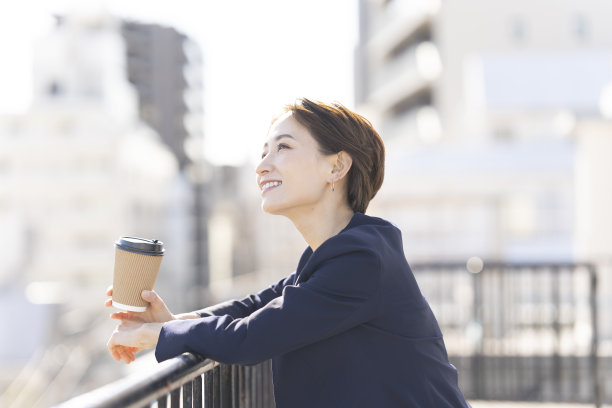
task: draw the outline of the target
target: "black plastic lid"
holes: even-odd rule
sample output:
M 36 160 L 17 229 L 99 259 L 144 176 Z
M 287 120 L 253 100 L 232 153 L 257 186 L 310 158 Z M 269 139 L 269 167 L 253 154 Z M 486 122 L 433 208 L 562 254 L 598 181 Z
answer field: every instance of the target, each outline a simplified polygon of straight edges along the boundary
M 143 254 L 155 256 L 162 256 L 165 250 L 163 247 L 163 242 L 155 239 L 154 240 L 135 237 L 120 237 L 118 241 L 115 242 L 115 247 L 126 251 Z

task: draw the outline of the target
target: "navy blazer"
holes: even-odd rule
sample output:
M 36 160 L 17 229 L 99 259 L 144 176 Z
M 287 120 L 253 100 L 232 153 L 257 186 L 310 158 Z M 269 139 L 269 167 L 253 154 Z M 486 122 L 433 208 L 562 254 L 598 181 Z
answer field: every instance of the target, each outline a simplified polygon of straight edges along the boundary
M 427 302 L 422 295 L 404 255 L 400 231 L 387 221 L 357 213 L 340 233 L 326 241 L 314 252 L 310 247 L 303 252 L 295 273 L 259 293 L 240 300 L 229 301 L 200 311 L 201 319 L 171 321 L 163 325 L 155 353 L 159 362 L 187 352 L 193 352 L 223 363 L 253 364 L 273 358 L 273 381 L 277 408 L 411 407 L 422 408 L 469 407 L 458 386 L 456 368 L 449 363 L 441 331 Z

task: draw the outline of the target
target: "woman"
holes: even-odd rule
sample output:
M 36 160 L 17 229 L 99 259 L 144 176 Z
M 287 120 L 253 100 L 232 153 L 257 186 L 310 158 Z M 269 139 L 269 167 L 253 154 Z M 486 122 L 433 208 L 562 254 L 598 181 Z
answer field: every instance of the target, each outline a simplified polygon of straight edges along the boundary
M 441 332 L 432 312 L 420 291 L 404 255 L 400 231 L 387 221 L 364 215 L 368 204 L 382 184 L 384 169 L 384 147 L 380 137 L 365 119 L 340 105 L 329 105 L 301 98 L 272 123 L 256 173 L 264 212 L 289 217 L 309 245 L 300 258 L 295 272 L 271 287 L 239 301 L 230 301 L 188 314 L 173 316 L 155 292 L 143 291 L 143 298 L 152 304 L 144 313 L 116 312 L 111 316 L 122 321 L 108 341 L 109 350 L 115 359 L 129 363 L 142 348 L 156 347 L 156 359 L 162 361 L 190 351 L 223 363 L 252 364 L 273 358 L 274 391 L 277 408 L 322 407 L 469 407 L 457 385 L 457 372 L 448 360 Z

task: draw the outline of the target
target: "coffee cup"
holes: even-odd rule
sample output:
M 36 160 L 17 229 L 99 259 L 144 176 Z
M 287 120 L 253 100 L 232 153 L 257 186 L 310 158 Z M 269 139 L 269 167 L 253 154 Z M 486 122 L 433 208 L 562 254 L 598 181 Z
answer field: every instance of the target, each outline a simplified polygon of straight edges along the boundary
M 165 250 L 161 241 L 134 237 L 121 237 L 115 243 L 115 257 L 113 283 L 112 305 L 119 309 L 128 311 L 141 312 L 145 311 L 148 303 L 142 299 L 141 294 L 143 290 L 153 290 Z

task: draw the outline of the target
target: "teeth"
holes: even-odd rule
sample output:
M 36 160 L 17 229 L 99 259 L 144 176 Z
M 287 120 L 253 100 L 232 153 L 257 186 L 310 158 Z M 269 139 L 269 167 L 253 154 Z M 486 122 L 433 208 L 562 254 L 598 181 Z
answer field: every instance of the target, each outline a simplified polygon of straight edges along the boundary
M 261 189 L 264 190 L 274 187 L 282 185 L 280 184 L 282 183 L 277 181 L 273 181 L 271 182 L 267 182 L 264 184 L 263 184 Z

